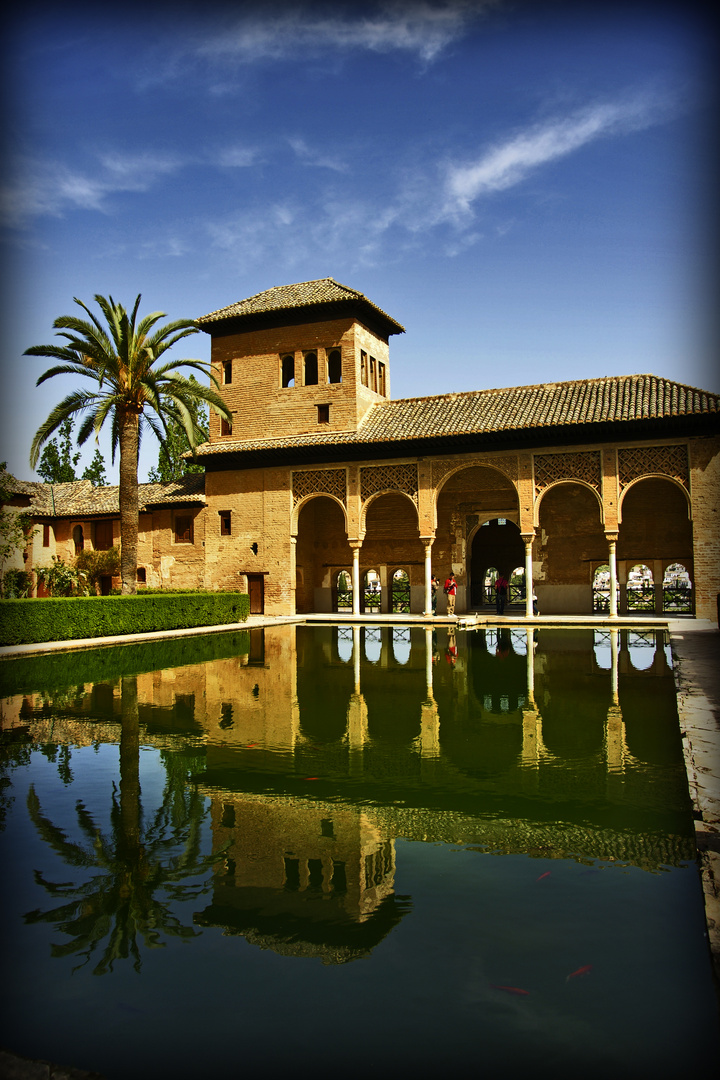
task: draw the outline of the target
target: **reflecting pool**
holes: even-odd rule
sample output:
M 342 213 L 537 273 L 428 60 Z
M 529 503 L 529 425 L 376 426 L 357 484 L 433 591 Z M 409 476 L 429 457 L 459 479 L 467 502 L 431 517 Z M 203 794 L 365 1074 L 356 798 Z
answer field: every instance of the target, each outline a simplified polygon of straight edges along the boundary
M 0 762 L 0 853 L 3 871 L 2 944 L 5 989 L 0 1044 L 16 1053 L 98 1071 L 110 1078 L 187 1078 L 332 1069 L 350 1077 L 471 1068 L 509 1078 L 537 1072 L 558 1077 L 670 1077 L 718 1059 L 718 1022 L 668 646 L 663 632 L 414 628 L 291 625 L 154 645 L 124 646 L 0 663 L 3 738 Z

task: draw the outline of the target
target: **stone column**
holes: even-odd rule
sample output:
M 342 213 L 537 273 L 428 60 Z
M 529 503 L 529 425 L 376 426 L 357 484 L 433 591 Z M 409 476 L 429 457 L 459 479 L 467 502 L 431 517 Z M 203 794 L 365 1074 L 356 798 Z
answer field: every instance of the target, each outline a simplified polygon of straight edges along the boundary
M 521 534 L 525 545 L 525 575 L 526 597 L 526 617 L 533 617 L 533 578 L 532 555 L 532 549 L 535 533 L 530 534 L 526 533 Z
M 297 567 L 296 563 L 297 535 L 290 535 L 290 560 L 289 575 L 290 579 L 289 583 L 290 593 L 290 614 L 295 616 L 297 608 L 296 592 L 297 588 Z
M 618 533 L 605 533 L 609 545 L 608 560 L 610 575 L 610 586 L 609 613 L 610 617 L 617 617 L 618 613 L 618 584 L 617 569 L 616 548 L 618 537 Z
M 425 588 L 424 613 L 426 617 L 432 615 L 432 591 L 431 587 L 432 569 L 432 546 L 434 541 L 434 537 L 420 537 L 425 553 L 425 580 L 424 578 Z
M 360 614 L 360 581 L 359 558 L 362 541 L 350 541 L 353 559 L 352 572 L 352 579 L 353 601 L 352 611 L 354 615 Z

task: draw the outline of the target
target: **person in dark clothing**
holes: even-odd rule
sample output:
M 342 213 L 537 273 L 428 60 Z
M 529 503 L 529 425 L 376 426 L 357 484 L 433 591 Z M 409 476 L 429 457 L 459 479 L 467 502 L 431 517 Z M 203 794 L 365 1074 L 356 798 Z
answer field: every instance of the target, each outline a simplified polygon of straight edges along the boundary
M 496 611 L 497 615 L 503 615 L 507 595 L 508 585 L 507 579 L 501 573 L 495 581 L 496 601 Z

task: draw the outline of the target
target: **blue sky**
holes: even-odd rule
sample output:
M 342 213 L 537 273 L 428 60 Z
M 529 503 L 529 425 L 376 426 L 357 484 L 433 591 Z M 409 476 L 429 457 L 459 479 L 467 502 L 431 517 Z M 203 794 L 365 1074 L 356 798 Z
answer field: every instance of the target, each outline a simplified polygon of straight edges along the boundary
M 25 347 L 54 341 L 53 320 L 99 292 L 129 305 L 142 292 L 142 311 L 163 310 L 170 319 L 196 317 L 272 286 L 328 276 L 360 290 L 407 328 L 390 342 L 393 398 L 648 371 L 720 392 L 713 321 L 717 227 L 717 36 L 702 4 L 686 3 L 478 0 L 341 3 L 129 4 L 120 11 L 82 4 L 44 5 L 29 1 L 7 26 L 4 62 L 5 162 L 2 205 L 4 273 L 0 457 L 17 476 L 33 478 L 27 459 L 32 436 L 55 402 L 74 388 L 69 376 L 34 388 L 48 361 L 22 356 Z M 203 333 L 180 344 L 183 355 L 209 359 L 209 337 Z M 149 434 L 141 450 L 141 480 L 157 458 L 157 445 Z M 87 443 L 80 470 L 93 455 Z

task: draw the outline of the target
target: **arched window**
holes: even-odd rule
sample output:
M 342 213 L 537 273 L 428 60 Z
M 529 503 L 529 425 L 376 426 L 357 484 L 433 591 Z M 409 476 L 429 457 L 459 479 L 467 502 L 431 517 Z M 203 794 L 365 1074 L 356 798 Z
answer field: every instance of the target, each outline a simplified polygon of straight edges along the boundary
M 508 599 L 508 604 L 518 604 L 524 602 L 526 597 L 525 576 L 525 569 L 522 565 L 513 570 L 509 580 Z
M 294 368 L 295 361 L 293 355 L 288 354 L 282 357 L 281 365 L 282 367 L 282 387 L 286 388 L 294 386 L 295 375 Z
M 627 607 L 629 611 L 655 611 L 655 595 L 653 575 L 652 571 L 646 564 L 636 564 L 629 570 L 626 589 L 627 597 Z
M 370 569 L 365 574 L 363 580 L 363 609 L 365 612 L 380 613 L 381 609 L 381 585 L 379 575 L 376 570 Z
M 486 571 L 483 584 L 484 592 L 484 602 L 490 604 L 495 604 L 495 595 L 494 584 L 499 575 L 499 571 L 494 567 L 489 567 Z
M 392 611 L 396 613 L 410 613 L 410 584 L 409 577 L 406 571 L 402 569 L 397 569 L 392 576 Z
M 692 583 L 689 572 L 682 563 L 673 563 L 666 568 L 663 577 L 663 612 L 692 613 L 693 607 Z
M 609 613 L 610 605 L 610 568 L 608 564 L 602 564 L 595 569 L 592 586 L 593 602 L 593 611 L 596 613 L 605 614 Z
M 353 603 L 352 580 L 351 573 L 347 570 L 339 570 L 336 580 L 337 611 L 352 611 Z
M 318 360 L 316 352 L 306 353 L 304 359 L 304 385 L 318 385 Z
M 76 555 L 83 551 L 84 547 L 84 538 L 83 527 L 80 525 L 76 525 L 73 529 L 73 540 L 75 552 Z
M 341 383 L 342 379 L 342 365 L 341 350 L 335 349 L 329 352 L 327 357 L 328 365 L 328 382 L 332 384 L 337 383 Z

